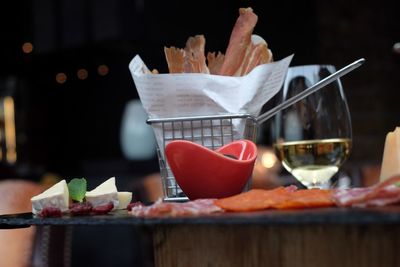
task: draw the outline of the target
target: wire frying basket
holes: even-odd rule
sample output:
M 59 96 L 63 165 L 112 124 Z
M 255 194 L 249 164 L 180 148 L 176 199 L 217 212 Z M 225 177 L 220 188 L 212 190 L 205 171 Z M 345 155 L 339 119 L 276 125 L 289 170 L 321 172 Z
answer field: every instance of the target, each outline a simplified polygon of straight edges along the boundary
M 157 145 L 157 153 L 158 157 L 164 197 L 164 201 L 186 201 L 188 199 L 177 183 L 165 157 L 164 151 L 167 144 L 174 140 L 188 140 L 202 145 L 210 149 L 214 150 L 230 142 L 241 139 L 247 139 L 255 142 L 257 131 L 257 123 L 256 118 L 248 114 L 229 114 L 225 115 L 180 117 L 156 119 L 148 119 L 147 123 L 153 127 L 154 131 L 158 131 L 160 140 Z
M 258 126 L 282 110 L 322 88 L 362 65 L 366 59 L 359 59 L 332 74 L 298 94 L 284 101 L 278 105 L 257 117 L 247 114 L 233 114 L 209 116 L 177 117 L 173 118 L 149 119 L 146 121 L 152 126 L 157 138 L 157 150 L 164 194 L 164 201 L 184 201 L 188 199 L 178 185 L 166 160 L 164 154 L 165 146 L 170 142 L 174 140 L 187 140 L 192 141 L 214 150 L 230 142 L 241 139 L 247 139 L 255 142 Z

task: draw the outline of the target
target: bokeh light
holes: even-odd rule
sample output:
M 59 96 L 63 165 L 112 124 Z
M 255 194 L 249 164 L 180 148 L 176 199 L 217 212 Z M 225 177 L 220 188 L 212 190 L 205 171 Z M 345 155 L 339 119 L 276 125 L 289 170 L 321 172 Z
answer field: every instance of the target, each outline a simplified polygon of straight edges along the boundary
M 262 165 L 266 168 L 271 168 L 276 164 L 277 160 L 277 158 L 275 154 L 271 151 L 267 151 L 262 154 L 261 161 Z
M 67 81 L 67 75 L 65 73 L 61 72 L 56 74 L 56 79 L 57 83 L 63 84 L 64 83 Z
M 99 65 L 97 69 L 99 75 L 104 76 L 108 74 L 109 72 L 109 67 L 107 65 L 103 64 L 101 65 Z
M 77 75 L 78 79 L 83 80 L 87 79 L 88 75 L 88 71 L 86 69 L 82 68 L 83 69 L 79 69 L 77 72 Z
M 27 54 L 31 53 L 32 51 L 33 53 L 33 44 L 29 42 L 25 42 L 22 46 L 22 51 Z

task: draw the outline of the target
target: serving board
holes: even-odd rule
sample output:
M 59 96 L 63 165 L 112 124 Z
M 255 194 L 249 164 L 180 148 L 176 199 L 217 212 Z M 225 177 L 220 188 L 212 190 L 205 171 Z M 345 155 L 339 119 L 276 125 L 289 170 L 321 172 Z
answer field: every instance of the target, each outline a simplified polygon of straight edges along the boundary
M 59 218 L 41 218 L 28 213 L 0 215 L 0 229 L 9 229 L 33 226 L 63 226 L 50 228 L 60 229 L 66 226 L 111 226 L 111 230 L 119 226 L 145 227 L 151 231 L 153 243 L 154 266 L 180 267 L 190 266 L 194 267 L 211 266 L 233 267 L 254 266 L 285 267 L 301 266 L 314 267 L 334 267 L 338 266 L 347 267 L 361 266 L 365 267 L 388 266 L 400 266 L 400 255 L 397 250 L 400 243 L 400 205 L 376 208 L 320 208 L 296 210 L 271 210 L 242 213 L 218 213 L 207 216 L 143 218 L 133 217 L 125 210 L 116 211 L 106 215 L 71 217 L 67 215 Z
M 319 208 L 295 210 L 269 210 L 254 212 L 232 213 L 228 212 L 222 213 L 217 213 L 205 216 L 144 218 L 131 216 L 126 210 L 113 211 L 106 215 L 84 216 L 72 216 L 66 215 L 59 217 L 42 218 L 29 213 L 10 214 L 0 215 L 0 229 L 7 229 L 28 227 L 32 225 L 83 225 L 87 226 L 106 225 L 121 225 L 144 226 L 171 225 L 190 224 L 188 225 L 198 224 L 205 225 L 209 224 L 216 225 L 290 225 L 319 224 L 400 224 L 400 206 L 386 206 L 388 207 L 370 208 Z

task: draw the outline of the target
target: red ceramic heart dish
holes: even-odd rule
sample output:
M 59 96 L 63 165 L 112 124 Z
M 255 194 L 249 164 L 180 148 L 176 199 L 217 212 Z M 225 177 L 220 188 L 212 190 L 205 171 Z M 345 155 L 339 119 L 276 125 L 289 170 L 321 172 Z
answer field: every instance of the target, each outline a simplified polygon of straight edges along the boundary
M 172 172 L 178 184 L 189 199 L 192 200 L 202 198 L 220 198 L 230 196 L 241 193 L 252 173 L 257 154 L 257 147 L 252 141 L 246 140 L 240 140 L 232 142 L 214 151 L 203 146 L 190 141 L 180 140 L 176 140 L 167 144 L 165 151 L 166 157 Z

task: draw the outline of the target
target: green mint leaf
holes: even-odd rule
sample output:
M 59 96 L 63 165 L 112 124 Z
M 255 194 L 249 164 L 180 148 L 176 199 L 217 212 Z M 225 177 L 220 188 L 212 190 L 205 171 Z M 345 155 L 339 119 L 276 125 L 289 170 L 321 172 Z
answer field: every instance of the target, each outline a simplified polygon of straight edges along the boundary
M 396 182 L 395 185 L 398 187 L 400 187 L 400 182 Z
M 80 203 L 84 199 L 87 187 L 87 182 L 85 178 L 73 178 L 68 184 L 69 194 L 72 200 L 79 201 Z

